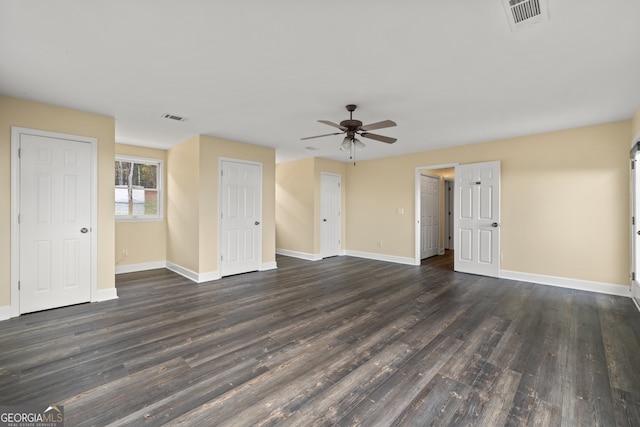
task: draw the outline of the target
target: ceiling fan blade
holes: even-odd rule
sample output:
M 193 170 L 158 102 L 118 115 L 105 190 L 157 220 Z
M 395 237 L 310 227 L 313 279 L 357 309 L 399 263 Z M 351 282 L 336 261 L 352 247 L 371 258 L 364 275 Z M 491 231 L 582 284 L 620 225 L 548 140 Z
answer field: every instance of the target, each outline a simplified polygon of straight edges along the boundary
M 397 141 L 397 139 L 380 135 L 364 132 L 360 134 L 363 137 L 376 140 L 382 142 L 391 144 Z
M 335 127 L 344 131 L 347 131 L 347 128 L 338 124 L 325 120 L 318 120 L 318 122 L 331 126 Z
M 396 126 L 397 125 L 394 121 L 390 120 L 385 120 L 379 122 L 373 123 L 366 125 L 361 126 L 360 129 L 365 131 L 384 128 Z
M 344 132 L 339 132 L 335 133 L 332 133 L 320 135 L 308 137 L 301 138 L 301 140 L 306 140 L 316 138 L 324 137 L 329 136 L 342 134 Z

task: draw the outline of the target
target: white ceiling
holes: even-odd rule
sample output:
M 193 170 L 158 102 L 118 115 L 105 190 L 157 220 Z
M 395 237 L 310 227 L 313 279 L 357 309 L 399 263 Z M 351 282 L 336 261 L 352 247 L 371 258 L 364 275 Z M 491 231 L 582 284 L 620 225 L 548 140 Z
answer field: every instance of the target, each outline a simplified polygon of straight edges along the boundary
M 640 0 L 549 0 L 549 20 L 520 32 L 511 32 L 501 0 L 403 0 L 327 0 L 311 2 L 296 0 L 170 0 L 0 0 L 0 94 L 89 111 L 116 117 L 116 142 L 166 149 L 198 134 L 276 148 L 278 162 L 314 156 L 348 162 L 348 155 L 338 150 L 342 135 L 300 142 L 301 137 L 334 132 L 334 128 L 318 123 L 318 118 L 338 122 L 349 117 L 344 105 L 358 104 L 354 117 L 366 123 L 389 119 L 397 121 L 398 127 L 373 131 L 399 140 L 392 145 L 370 140 L 357 159 L 362 160 L 627 119 L 640 107 Z M 165 112 L 188 117 L 185 123 L 161 118 Z

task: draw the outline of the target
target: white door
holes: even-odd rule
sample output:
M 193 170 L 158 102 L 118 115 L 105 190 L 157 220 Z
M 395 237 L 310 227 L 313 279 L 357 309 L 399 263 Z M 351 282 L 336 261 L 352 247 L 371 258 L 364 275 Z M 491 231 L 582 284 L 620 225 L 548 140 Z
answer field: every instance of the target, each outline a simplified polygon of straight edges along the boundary
M 500 161 L 473 164 L 459 165 L 455 168 L 455 211 L 454 223 L 456 243 L 455 248 L 454 269 L 461 272 L 498 277 L 499 269 L 500 216 L 499 212 L 500 196 Z
M 259 270 L 261 265 L 262 226 L 261 222 L 262 180 L 262 168 L 260 164 L 246 163 L 238 161 L 222 160 L 221 164 L 220 219 L 221 240 L 220 275 L 224 276 Z
M 340 175 L 321 173 L 321 254 L 322 258 L 340 255 L 341 249 L 341 179 Z
M 91 301 L 91 203 L 92 149 L 89 143 L 21 133 L 19 144 L 19 296 L 20 314 Z
M 639 305 L 640 303 L 640 280 L 638 267 L 640 267 L 640 189 L 640 175 L 637 168 L 640 167 L 640 163 L 637 161 L 640 156 L 638 148 L 639 143 L 634 146 L 631 152 L 631 162 L 632 166 L 631 175 L 632 179 L 631 186 L 631 191 L 632 223 L 631 230 L 632 234 L 631 239 L 632 244 L 631 277 L 631 286 L 632 296 Z
M 421 259 L 438 255 L 439 243 L 439 178 L 425 175 L 421 175 L 421 245 Z

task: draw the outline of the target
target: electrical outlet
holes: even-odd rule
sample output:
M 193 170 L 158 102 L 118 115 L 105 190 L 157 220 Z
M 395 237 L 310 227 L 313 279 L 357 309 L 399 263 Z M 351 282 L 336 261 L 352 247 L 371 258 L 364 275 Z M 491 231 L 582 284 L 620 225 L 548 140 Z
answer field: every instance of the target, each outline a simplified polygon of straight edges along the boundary
M 377 246 L 381 248 L 382 246 L 382 241 L 381 240 L 377 242 Z
M 128 251 L 127 249 L 123 249 L 122 254 L 123 257 L 127 257 L 128 255 Z

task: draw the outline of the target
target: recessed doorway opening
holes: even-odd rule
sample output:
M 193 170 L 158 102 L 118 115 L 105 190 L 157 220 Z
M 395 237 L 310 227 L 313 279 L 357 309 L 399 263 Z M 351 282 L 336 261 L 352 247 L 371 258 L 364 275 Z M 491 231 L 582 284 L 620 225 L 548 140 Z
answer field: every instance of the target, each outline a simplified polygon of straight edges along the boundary
M 415 249 L 415 265 L 420 265 L 427 260 L 433 263 L 433 258 L 447 254 L 448 258 L 452 256 L 455 244 L 453 229 L 454 199 L 452 194 L 454 185 L 456 163 L 426 166 L 416 168 L 415 175 L 415 203 L 416 209 L 415 218 L 416 222 Z M 451 265 L 453 271 L 453 264 L 447 263 Z

